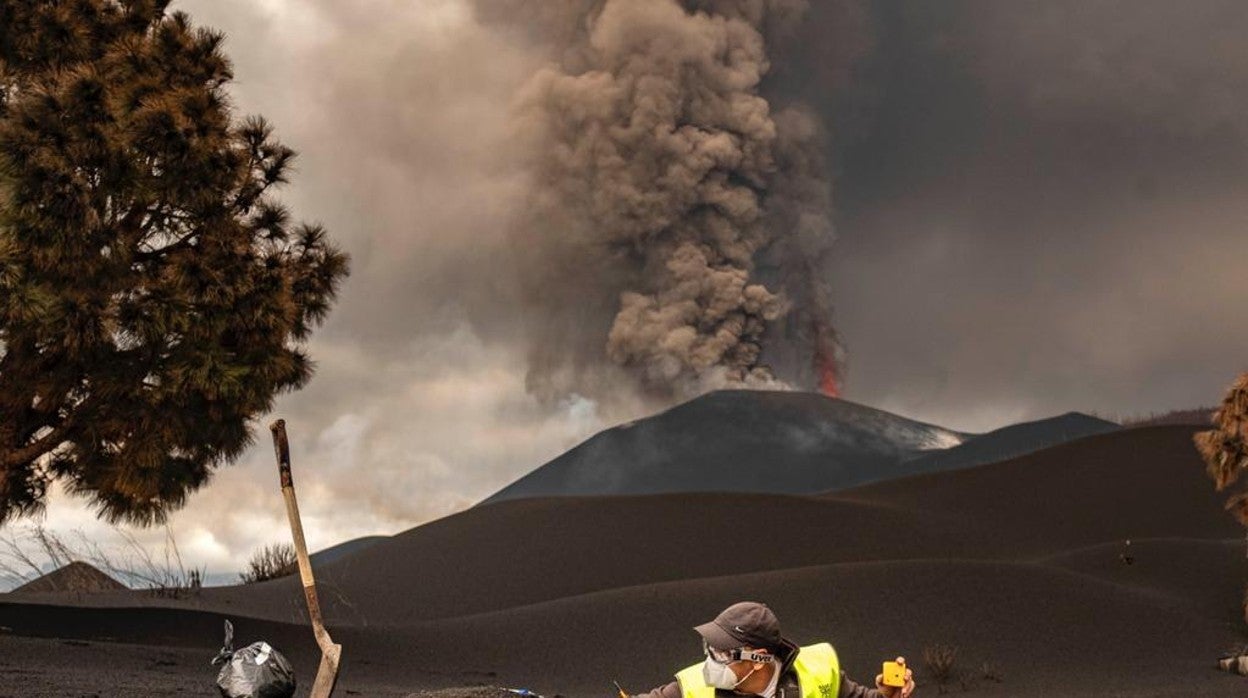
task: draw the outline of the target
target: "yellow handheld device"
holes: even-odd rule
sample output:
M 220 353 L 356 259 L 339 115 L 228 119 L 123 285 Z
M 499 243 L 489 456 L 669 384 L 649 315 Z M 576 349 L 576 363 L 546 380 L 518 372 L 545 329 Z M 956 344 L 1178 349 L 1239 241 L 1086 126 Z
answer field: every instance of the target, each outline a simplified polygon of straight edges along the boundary
M 884 685 L 892 687 L 904 687 L 906 684 L 904 667 L 896 662 L 890 661 L 883 663 L 882 680 Z

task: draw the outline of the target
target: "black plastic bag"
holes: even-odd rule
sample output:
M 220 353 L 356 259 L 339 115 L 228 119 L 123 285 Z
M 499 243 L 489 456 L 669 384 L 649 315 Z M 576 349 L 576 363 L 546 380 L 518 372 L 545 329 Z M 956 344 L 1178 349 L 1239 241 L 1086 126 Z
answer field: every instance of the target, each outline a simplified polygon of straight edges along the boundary
M 223 649 L 212 661 L 213 666 L 221 665 L 217 679 L 217 685 L 223 698 L 289 698 L 295 694 L 296 684 L 293 668 L 285 657 L 266 642 L 256 642 L 238 650 L 233 650 L 233 627 L 230 621 L 225 620 L 225 640 Z

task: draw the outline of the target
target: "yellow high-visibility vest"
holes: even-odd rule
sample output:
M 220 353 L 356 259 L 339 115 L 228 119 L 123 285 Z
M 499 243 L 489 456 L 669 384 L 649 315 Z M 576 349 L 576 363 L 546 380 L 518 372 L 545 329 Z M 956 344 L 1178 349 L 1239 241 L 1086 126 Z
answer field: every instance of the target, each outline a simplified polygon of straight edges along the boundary
M 837 698 L 840 687 L 841 671 L 838 656 L 830 643 L 820 643 L 801 648 L 793 665 L 797 675 L 802 698 Z M 706 685 L 702 671 L 703 663 L 698 663 L 675 674 L 681 689 L 683 698 L 714 698 L 716 688 Z

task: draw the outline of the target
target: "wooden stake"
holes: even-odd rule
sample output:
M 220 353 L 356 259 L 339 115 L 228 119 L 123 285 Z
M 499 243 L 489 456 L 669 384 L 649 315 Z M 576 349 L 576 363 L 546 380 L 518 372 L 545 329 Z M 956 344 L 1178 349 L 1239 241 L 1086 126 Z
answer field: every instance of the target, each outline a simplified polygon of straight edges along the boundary
M 279 472 L 281 487 L 286 506 L 304 592 L 316 641 L 322 653 L 320 665 L 309 698 L 330 698 L 336 682 L 341 654 L 341 645 L 334 644 L 324 625 L 304 535 L 292 478 L 288 440 L 284 420 L 279 419 L 270 426 L 273 437 Z

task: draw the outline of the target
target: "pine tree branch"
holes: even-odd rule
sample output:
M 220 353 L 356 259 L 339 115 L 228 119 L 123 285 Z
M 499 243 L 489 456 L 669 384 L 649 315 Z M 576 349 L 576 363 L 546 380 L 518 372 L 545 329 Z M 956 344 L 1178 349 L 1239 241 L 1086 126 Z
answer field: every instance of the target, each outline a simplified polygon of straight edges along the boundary
M 25 442 L 44 429 L 51 429 L 47 434 L 26 446 L 14 450 L 0 458 L 0 466 L 9 467 L 33 460 L 53 450 L 66 441 L 79 420 L 76 418 L 84 408 L 93 403 L 88 400 L 79 401 L 77 405 L 66 406 L 62 417 L 59 402 L 72 391 L 72 387 L 63 391 L 56 401 L 47 403 L 49 409 L 36 409 L 30 408 L 30 401 L 26 401 L 24 413 L 27 418 L 17 431 L 18 442 Z M 43 400 L 39 407 L 43 408 Z
M 65 441 L 70 431 L 70 424 L 67 420 L 51 430 L 48 434 L 23 448 L 16 449 L 0 457 L 0 465 L 7 469 L 33 460 L 50 452 Z
M 183 236 L 172 243 L 163 247 L 144 251 L 140 251 L 134 254 L 134 260 L 137 262 L 145 262 L 159 259 L 172 252 L 177 250 L 186 248 L 200 236 L 200 231 L 196 230 Z

